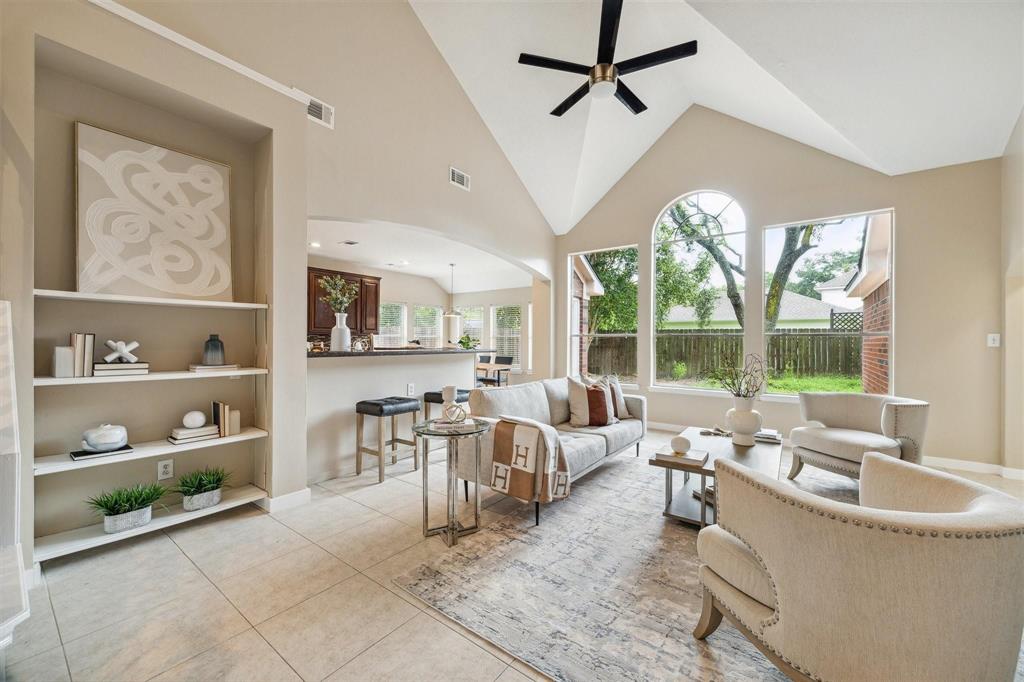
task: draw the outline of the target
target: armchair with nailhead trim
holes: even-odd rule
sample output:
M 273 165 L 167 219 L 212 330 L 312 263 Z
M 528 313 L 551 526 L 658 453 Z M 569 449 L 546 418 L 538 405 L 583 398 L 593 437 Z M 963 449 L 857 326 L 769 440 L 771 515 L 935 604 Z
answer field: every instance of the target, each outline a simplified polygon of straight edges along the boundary
M 1013 680 L 1024 624 L 1024 505 L 1014 497 L 962 478 L 876 453 L 863 457 L 859 506 L 822 498 L 729 461 L 716 461 L 717 525 L 705 527 L 698 536 L 699 578 L 703 591 L 703 611 L 693 635 L 702 641 L 714 632 L 724 616 L 792 680 Z
M 910 462 L 920 463 L 929 406 L 928 402 L 885 395 L 823 392 L 824 393 L 799 393 L 802 418 L 809 425 L 795 428 L 790 435 L 793 451 L 792 465 L 788 477 L 792 479 L 797 477 L 804 463 L 856 479 L 860 476 L 861 462 L 866 452 L 877 452 Z

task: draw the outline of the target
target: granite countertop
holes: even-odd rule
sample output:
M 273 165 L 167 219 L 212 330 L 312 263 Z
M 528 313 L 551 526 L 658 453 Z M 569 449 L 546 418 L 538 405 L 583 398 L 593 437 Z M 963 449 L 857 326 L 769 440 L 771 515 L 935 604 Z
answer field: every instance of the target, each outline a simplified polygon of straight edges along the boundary
M 448 348 L 441 349 L 435 348 L 423 348 L 421 349 L 388 349 L 368 351 L 307 352 L 307 358 L 346 357 L 378 357 L 424 355 L 445 355 L 491 353 L 496 351 L 485 349 L 472 349 L 468 350 L 459 348 L 452 349 Z

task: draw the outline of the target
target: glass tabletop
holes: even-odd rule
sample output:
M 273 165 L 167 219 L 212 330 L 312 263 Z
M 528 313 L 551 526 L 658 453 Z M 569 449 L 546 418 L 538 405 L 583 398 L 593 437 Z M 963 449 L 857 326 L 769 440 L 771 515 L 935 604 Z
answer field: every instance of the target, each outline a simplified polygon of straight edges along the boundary
M 448 422 L 442 419 L 434 419 L 413 425 L 413 432 L 421 436 L 440 437 L 460 437 L 478 435 L 484 433 L 490 429 L 490 423 L 478 419 L 468 418 L 463 422 Z

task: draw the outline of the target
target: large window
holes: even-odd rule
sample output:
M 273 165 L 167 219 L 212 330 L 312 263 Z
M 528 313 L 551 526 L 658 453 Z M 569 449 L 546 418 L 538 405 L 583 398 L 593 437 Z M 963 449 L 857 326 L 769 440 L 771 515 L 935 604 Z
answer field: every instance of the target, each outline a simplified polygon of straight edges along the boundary
M 432 348 L 442 348 L 442 313 L 441 308 L 434 306 L 415 306 L 413 312 L 413 336 L 420 341 L 421 346 Z
M 383 347 L 394 347 L 404 345 L 406 341 L 406 305 L 401 303 L 381 303 L 379 311 L 379 325 L 378 344 Z
M 655 353 L 654 371 L 656 384 L 698 387 L 714 387 L 707 379 L 708 373 L 721 366 L 739 364 L 743 356 L 743 329 L 747 315 L 744 309 L 745 257 L 745 219 L 742 209 L 732 198 L 719 192 L 708 191 L 688 194 L 675 201 L 659 217 L 654 234 L 655 295 L 654 306 Z
M 570 316 L 570 373 L 574 375 L 594 375 L 615 374 L 625 383 L 637 383 L 638 269 L 638 249 L 633 247 L 570 255 L 571 293 Z
M 805 391 L 867 392 L 884 394 L 889 392 L 889 350 L 891 346 L 891 323 L 890 290 L 892 213 L 884 212 L 819 222 L 789 225 L 764 231 L 765 295 L 764 312 L 765 358 L 768 375 L 768 392 L 790 394 Z
M 455 309 L 462 314 L 462 334 L 470 336 L 474 344 L 478 346 L 483 343 L 484 327 L 484 316 L 485 310 L 484 306 L 459 306 Z
M 516 370 L 522 369 L 521 347 L 522 325 L 522 305 L 503 305 L 492 307 L 491 329 L 492 333 L 492 344 L 497 356 L 511 356 L 513 360 L 512 368 Z

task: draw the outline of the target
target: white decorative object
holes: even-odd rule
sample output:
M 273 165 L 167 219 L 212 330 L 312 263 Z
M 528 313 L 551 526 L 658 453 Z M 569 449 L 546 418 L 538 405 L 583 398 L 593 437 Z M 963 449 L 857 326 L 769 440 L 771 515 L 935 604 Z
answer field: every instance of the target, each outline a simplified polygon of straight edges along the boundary
M 102 424 L 98 427 L 85 431 L 81 445 L 84 450 L 92 452 L 104 452 L 116 450 L 124 447 L 127 443 L 127 429 L 121 425 Z
M 74 376 L 74 350 L 72 346 L 55 346 L 53 354 L 53 360 L 52 375 L 57 378 L 69 378 Z
M 206 421 L 206 414 L 202 411 L 196 409 L 185 414 L 182 420 L 182 423 L 185 428 L 199 428 L 205 425 Z
M 224 165 L 83 124 L 76 123 L 77 178 L 78 286 L 79 292 L 182 298 L 205 298 L 228 301 L 232 299 L 229 195 L 230 169 Z
M 351 331 L 347 325 L 346 319 L 348 313 L 335 313 L 336 321 L 336 325 L 332 328 L 331 333 L 330 351 L 334 352 L 339 351 L 351 351 Z
M 753 446 L 755 442 L 754 436 L 760 429 L 762 425 L 762 416 L 753 407 L 755 398 L 747 398 L 733 396 L 734 407 L 727 412 L 726 417 L 727 425 L 733 431 L 732 442 L 737 445 L 744 446 Z
M 109 534 L 121 532 L 146 525 L 152 520 L 152 505 L 133 511 L 121 514 L 105 516 L 103 522 L 104 532 Z
M 113 351 L 104 356 L 105 363 L 112 363 L 116 361 L 129 363 L 133 363 L 137 362 L 139 358 L 131 352 L 140 346 L 139 342 L 135 341 L 126 342 L 124 341 L 106 340 L 105 345 Z
M 466 420 L 467 414 L 464 408 L 458 404 L 457 399 L 458 392 L 456 386 L 452 385 L 442 387 L 442 402 L 443 400 L 442 413 L 446 421 L 453 423 L 461 423 Z
M 222 495 L 222 488 L 190 496 L 183 496 L 183 509 L 186 511 L 195 511 L 214 506 L 220 503 Z
M 683 454 L 688 452 L 691 446 L 691 441 L 681 433 L 672 438 L 670 442 L 672 450 L 677 453 Z

